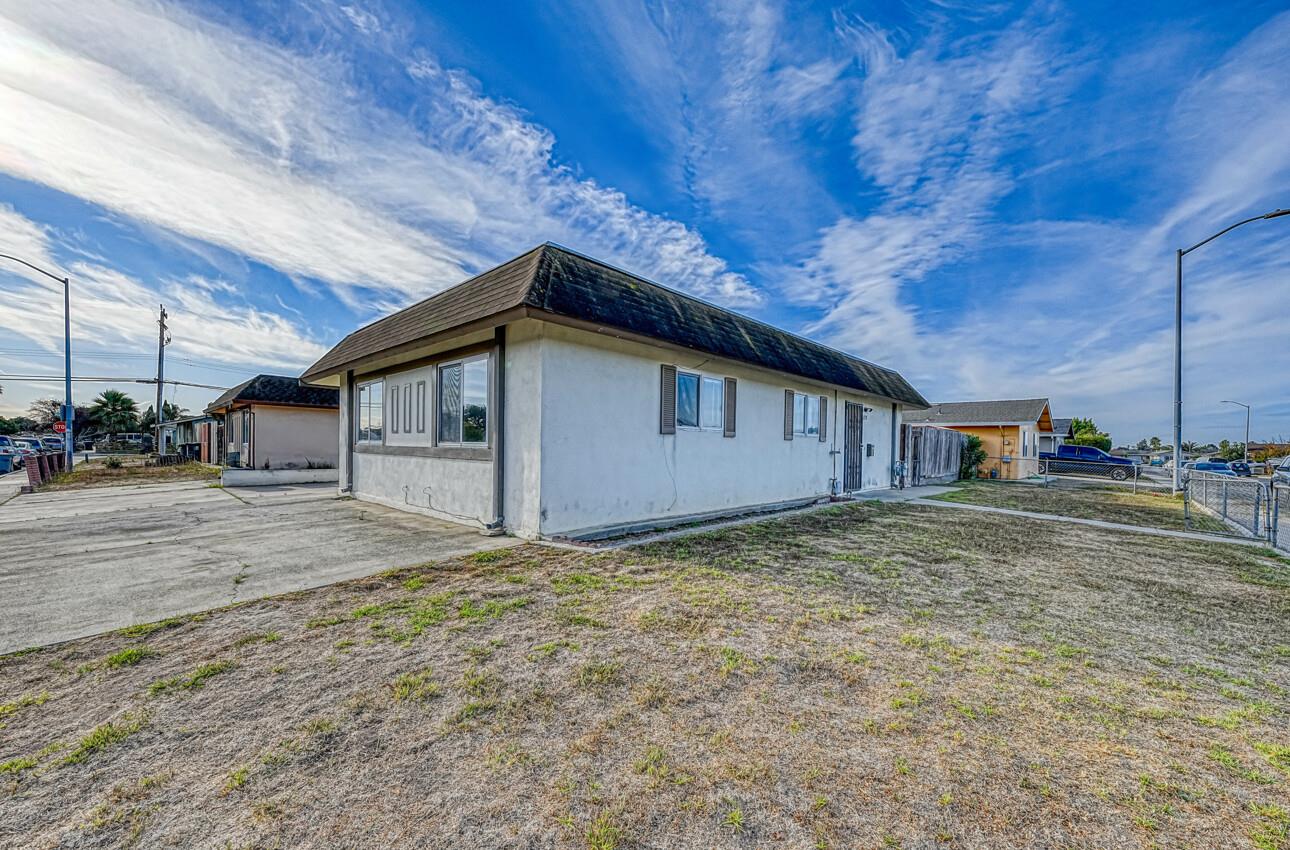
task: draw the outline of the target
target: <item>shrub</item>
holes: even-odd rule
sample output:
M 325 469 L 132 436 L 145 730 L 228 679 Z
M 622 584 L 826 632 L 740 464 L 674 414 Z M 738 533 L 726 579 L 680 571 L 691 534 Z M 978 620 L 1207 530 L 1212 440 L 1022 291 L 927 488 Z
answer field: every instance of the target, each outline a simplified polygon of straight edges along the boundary
M 120 469 L 123 465 L 122 460 L 117 456 L 113 455 L 106 458 L 104 464 L 107 469 Z
M 961 460 L 959 478 L 968 479 L 976 477 L 977 467 L 987 459 L 987 454 L 982 445 L 981 439 L 974 435 L 967 435 L 964 440 L 961 452 Z

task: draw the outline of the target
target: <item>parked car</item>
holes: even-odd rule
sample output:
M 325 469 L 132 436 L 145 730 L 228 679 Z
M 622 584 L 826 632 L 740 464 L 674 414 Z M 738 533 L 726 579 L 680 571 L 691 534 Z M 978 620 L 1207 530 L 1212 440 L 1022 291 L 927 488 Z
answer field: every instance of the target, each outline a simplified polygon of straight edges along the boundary
M 1251 465 L 1243 461 L 1228 461 L 1226 465 L 1239 477 L 1250 477 L 1252 473 Z
M 6 435 L 0 435 L 0 454 L 11 456 L 13 459 L 12 463 L 14 469 L 20 468 L 24 465 L 25 453 L 14 443 L 12 438 Z
M 1205 460 L 1201 461 L 1194 461 L 1184 465 L 1184 469 L 1192 471 L 1204 472 L 1221 475 L 1236 477 L 1237 473 L 1231 468 L 1227 462 L 1215 460 Z
M 1073 445 L 1060 445 L 1055 452 L 1040 452 L 1039 471 L 1045 474 L 1051 467 L 1054 472 L 1079 472 L 1082 468 L 1094 474 L 1101 474 L 1107 471 L 1112 479 L 1124 481 L 1133 473 L 1134 461 L 1130 459 L 1111 455 L 1097 447 Z
M 62 437 L 54 436 L 39 437 L 39 441 L 43 448 L 48 451 L 62 451 L 65 447 L 65 443 Z
M 1273 480 L 1276 482 L 1290 485 L 1290 457 L 1286 457 L 1275 469 L 1273 475 Z

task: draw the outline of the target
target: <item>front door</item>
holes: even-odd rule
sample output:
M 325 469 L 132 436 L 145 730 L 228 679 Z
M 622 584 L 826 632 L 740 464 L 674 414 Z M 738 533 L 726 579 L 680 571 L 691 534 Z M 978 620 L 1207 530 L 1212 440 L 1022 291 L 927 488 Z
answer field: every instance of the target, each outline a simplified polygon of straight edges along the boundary
M 849 492 L 861 490 L 862 485 L 862 474 L 863 458 L 865 449 L 863 439 L 863 405 L 847 401 L 845 405 L 844 416 L 844 466 L 843 489 Z

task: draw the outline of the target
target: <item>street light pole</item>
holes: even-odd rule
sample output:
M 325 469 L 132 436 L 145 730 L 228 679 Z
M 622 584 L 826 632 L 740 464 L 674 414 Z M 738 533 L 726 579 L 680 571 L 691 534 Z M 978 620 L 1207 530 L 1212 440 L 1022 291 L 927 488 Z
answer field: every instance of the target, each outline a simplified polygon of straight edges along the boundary
M 1249 438 L 1250 418 L 1251 406 L 1237 401 L 1224 400 L 1220 403 L 1227 403 L 1237 405 L 1245 408 L 1246 414 L 1244 452 L 1244 460 L 1248 465 L 1249 457 L 1249 450 L 1248 448 Z
M 70 282 L 68 277 L 60 277 L 19 257 L 0 253 L 0 258 L 8 259 L 23 265 L 62 284 L 64 289 L 65 349 L 65 397 L 63 419 L 66 429 L 64 433 L 64 447 L 66 458 L 66 467 L 68 471 L 72 470 L 74 458 L 74 409 L 72 397 L 72 371 L 70 325 Z
M 1181 488 L 1182 396 L 1182 306 L 1183 256 L 1220 237 L 1236 228 L 1255 221 L 1275 218 L 1290 215 L 1290 209 L 1277 209 L 1271 212 L 1240 221 L 1185 249 L 1178 249 L 1176 253 L 1175 328 L 1174 385 L 1173 490 L 1177 493 Z

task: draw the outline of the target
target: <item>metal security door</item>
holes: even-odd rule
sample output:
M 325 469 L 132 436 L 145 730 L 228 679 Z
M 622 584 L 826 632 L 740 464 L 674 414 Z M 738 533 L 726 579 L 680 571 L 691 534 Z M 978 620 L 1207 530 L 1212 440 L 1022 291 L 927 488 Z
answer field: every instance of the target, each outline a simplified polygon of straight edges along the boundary
M 843 489 L 848 492 L 860 490 L 863 482 L 862 471 L 864 450 L 863 435 L 863 405 L 847 401 L 845 405 L 844 416 L 844 466 Z

